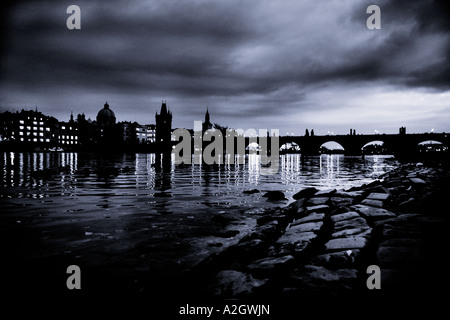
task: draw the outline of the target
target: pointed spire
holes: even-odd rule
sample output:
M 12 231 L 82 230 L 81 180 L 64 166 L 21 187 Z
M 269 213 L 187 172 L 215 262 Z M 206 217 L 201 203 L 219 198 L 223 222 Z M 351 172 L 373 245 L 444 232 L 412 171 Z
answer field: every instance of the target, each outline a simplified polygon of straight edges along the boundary
M 161 111 L 160 114 L 167 114 L 167 110 L 166 101 L 162 101 Z
M 205 122 L 207 123 L 211 122 L 210 121 L 209 109 L 207 105 L 207 110 L 205 116 Z

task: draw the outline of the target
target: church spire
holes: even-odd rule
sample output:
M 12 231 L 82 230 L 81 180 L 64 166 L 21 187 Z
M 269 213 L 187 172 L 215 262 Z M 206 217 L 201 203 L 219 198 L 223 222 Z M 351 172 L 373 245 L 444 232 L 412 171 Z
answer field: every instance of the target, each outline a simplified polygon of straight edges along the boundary
M 209 123 L 210 122 L 210 118 L 208 106 L 207 105 L 207 110 L 205 116 L 205 123 Z
M 167 108 L 166 101 L 163 100 L 162 103 L 160 114 L 167 114 L 168 112 L 167 113 Z

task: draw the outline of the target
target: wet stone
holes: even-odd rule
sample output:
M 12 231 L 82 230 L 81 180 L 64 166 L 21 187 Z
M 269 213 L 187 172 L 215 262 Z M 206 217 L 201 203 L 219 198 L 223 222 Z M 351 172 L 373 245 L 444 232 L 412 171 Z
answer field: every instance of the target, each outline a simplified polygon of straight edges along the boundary
M 415 198 L 411 197 L 406 200 L 401 202 L 398 206 L 399 210 L 404 211 L 413 209 L 416 204 L 416 202 Z
M 323 224 L 323 222 L 320 221 L 316 222 L 308 222 L 292 226 L 287 230 L 293 230 L 296 232 L 302 232 L 319 231 Z
M 380 208 L 383 207 L 383 201 L 378 200 L 366 199 L 361 202 L 362 206 L 363 205 L 371 206 Z
M 317 205 L 315 206 L 310 206 L 306 208 L 306 213 L 309 214 L 314 212 L 319 213 L 325 213 L 329 211 L 329 206 L 327 205 Z
M 354 200 L 353 198 L 346 198 L 336 197 L 332 197 L 330 200 L 331 204 L 336 207 L 341 206 L 349 206 L 353 204 Z
M 305 268 L 309 277 L 326 281 L 339 281 L 351 279 L 354 280 L 357 278 L 357 270 L 353 269 L 344 269 L 332 270 L 319 266 L 309 265 L 304 267 Z
M 234 252 L 237 254 L 242 255 L 249 256 L 253 254 L 262 253 L 263 251 L 266 247 L 266 245 L 264 241 L 260 239 L 244 239 L 246 240 L 241 240 L 235 247 Z
M 372 232 L 372 228 L 368 227 L 364 227 L 362 228 L 356 228 L 346 229 L 336 232 L 332 234 L 332 238 L 338 238 L 352 236 L 357 236 L 366 237 L 370 236 L 371 232 Z
M 275 201 L 282 200 L 286 200 L 286 198 L 283 192 L 281 191 L 276 190 L 274 191 L 269 191 L 264 194 L 263 197 L 267 197 L 268 199 L 268 201 Z
M 331 219 L 333 223 L 335 223 L 339 221 L 345 220 L 353 218 L 360 217 L 360 216 L 357 212 L 351 211 L 343 213 L 339 214 L 338 214 L 331 216 Z
M 305 201 L 304 199 L 299 199 L 298 201 L 297 199 L 294 206 L 298 209 L 297 210 L 301 209 L 304 205 Z
M 293 195 L 293 198 L 297 200 L 303 198 L 308 198 L 312 196 L 318 191 L 317 189 L 313 187 L 309 187 L 302 190 Z
M 320 197 L 329 196 L 335 193 L 336 191 L 336 189 L 327 189 L 329 190 L 324 190 L 316 192 L 314 195 L 316 197 Z
M 287 256 L 277 257 L 269 257 L 257 260 L 247 266 L 248 270 L 259 271 L 267 271 L 282 267 L 283 266 L 294 261 L 294 257 L 291 255 L 285 255 Z
M 327 202 L 328 202 L 329 198 L 327 197 L 313 197 L 315 198 L 311 198 L 308 200 L 306 205 L 309 206 L 323 205 L 324 204 Z
M 277 235 L 279 231 L 280 227 L 278 221 L 275 220 L 263 225 L 258 227 L 250 236 L 250 238 L 254 239 L 255 238 L 262 239 L 271 238 Z
M 275 216 L 263 216 L 257 219 L 257 224 L 259 225 L 263 225 L 270 222 L 275 221 L 276 221 L 281 224 L 285 223 L 288 221 L 288 217 L 285 215 L 279 215 Z
M 423 179 L 419 178 L 409 178 L 410 182 L 415 185 L 425 185 L 426 183 Z
M 332 239 L 325 244 L 326 250 L 333 251 L 333 250 L 352 249 L 360 249 L 365 247 L 367 243 L 367 239 L 363 237 L 357 236 L 351 236 L 349 237 Z
M 388 199 L 390 196 L 389 194 L 385 193 L 370 193 L 367 199 L 378 200 L 384 201 Z
M 304 208 L 298 208 L 295 215 L 297 217 L 305 215 L 306 212 Z
M 322 254 L 317 256 L 312 259 L 312 263 L 316 265 L 323 266 L 334 269 L 341 268 L 346 268 L 354 266 L 355 261 L 359 256 L 361 250 L 355 249 L 353 250 L 344 250 L 331 253 Z
M 311 242 L 313 240 L 317 238 L 317 235 L 313 232 L 294 232 L 296 231 L 289 232 L 289 229 L 284 235 L 279 238 L 277 242 L 280 246 L 280 252 L 293 251 L 300 252 L 307 248 Z
M 316 213 L 312 213 L 312 214 L 294 221 L 295 222 L 291 223 L 291 227 L 293 226 L 307 222 L 311 222 L 322 221 L 325 215 L 326 214 L 320 213 L 321 214 Z
M 394 217 L 396 216 L 395 214 L 385 209 L 379 208 L 375 208 L 373 207 L 360 204 L 360 205 L 351 206 L 353 207 L 351 208 L 357 211 L 364 217 L 368 219 L 382 219 Z
M 339 221 L 335 223 L 334 227 L 334 231 L 340 231 L 346 229 L 364 228 L 369 227 L 365 219 L 364 219 L 360 217 L 356 217 L 358 218 L 354 218 L 346 220 Z
M 339 190 L 333 195 L 336 197 L 348 197 L 352 198 L 361 197 L 364 195 L 364 191 L 345 191 Z
M 213 294 L 217 296 L 229 296 L 248 295 L 253 293 L 254 288 L 260 287 L 262 285 L 267 281 L 265 280 L 259 280 L 255 279 L 249 274 L 234 270 L 222 270 L 217 274 L 215 278 L 215 282 L 213 286 L 214 290 Z

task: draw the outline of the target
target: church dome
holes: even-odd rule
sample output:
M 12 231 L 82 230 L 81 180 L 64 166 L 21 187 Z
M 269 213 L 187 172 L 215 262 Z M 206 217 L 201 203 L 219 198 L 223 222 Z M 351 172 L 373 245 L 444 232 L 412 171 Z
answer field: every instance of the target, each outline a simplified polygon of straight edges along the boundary
M 108 103 L 105 103 L 104 108 L 99 111 L 97 115 L 97 123 L 100 125 L 114 125 L 116 122 L 116 118 L 114 113 L 109 107 Z

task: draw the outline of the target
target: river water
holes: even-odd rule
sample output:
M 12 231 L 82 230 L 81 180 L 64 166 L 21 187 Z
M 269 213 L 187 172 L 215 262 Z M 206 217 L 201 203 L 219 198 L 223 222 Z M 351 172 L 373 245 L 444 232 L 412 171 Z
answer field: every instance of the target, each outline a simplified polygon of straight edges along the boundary
M 212 253 L 236 242 L 251 230 L 259 214 L 267 207 L 282 207 L 293 201 L 292 195 L 304 188 L 313 186 L 320 190 L 333 189 L 346 189 L 368 183 L 397 166 L 397 162 L 390 156 L 380 156 L 350 157 L 342 155 L 324 155 L 301 158 L 299 154 L 280 155 L 279 169 L 276 175 L 260 175 L 260 158 L 256 155 L 245 156 L 245 164 L 206 165 L 175 165 L 171 158 L 153 154 L 126 154 L 104 157 L 92 154 L 56 152 L 30 153 L 5 152 L 0 154 L 1 167 L 0 220 L 4 233 L 14 229 L 14 234 L 22 234 L 18 228 L 32 228 L 33 232 L 25 232 L 25 239 L 15 239 L 23 245 L 15 249 L 14 257 L 20 251 L 19 259 L 26 260 L 52 255 L 61 256 L 73 255 L 73 259 L 85 258 L 84 263 L 97 262 L 106 256 L 133 256 L 128 263 L 133 269 L 150 270 L 155 276 L 159 273 L 178 271 L 197 263 Z M 281 190 L 288 200 L 273 202 L 262 196 L 268 190 Z M 136 251 L 136 246 L 143 243 L 144 249 Z M 260 191 L 249 194 L 243 192 L 254 189 Z M 142 260 L 136 261 L 138 255 Z
M 351 157 L 338 154 L 330 155 L 310 156 L 302 160 L 300 154 L 288 154 L 280 156 L 278 173 L 274 175 L 260 175 L 261 166 L 258 155 L 245 156 L 245 164 L 205 165 L 174 165 L 172 159 L 160 160 L 156 154 L 123 154 L 105 158 L 89 154 L 67 153 L 25 153 L 5 152 L 0 154 L 1 168 L 1 178 L 0 183 L 2 196 L 8 195 L 19 198 L 39 198 L 69 196 L 77 197 L 88 196 L 108 197 L 109 201 L 120 201 L 120 195 L 134 195 L 136 199 L 145 198 L 150 201 L 154 201 L 156 197 L 166 199 L 159 201 L 167 203 L 166 210 L 176 213 L 180 203 L 185 210 L 187 204 L 193 210 L 210 204 L 234 205 L 238 203 L 244 206 L 262 205 L 260 197 L 250 197 L 241 195 L 244 190 L 257 189 L 262 191 L 273 190 L 281 190 L 289 197 L 303 188 L 312 186 L 318 189 L 344 189 L 370 182 L 398 165 L 392 156 L 378 155 L 359 157 Z
M 212 209 L 216 212 L 227 210 L 240 210 L 280 205 L 284 202 L 272 203 L 262 196 L 265 191 L 280 190 L 284 192 L 288 200 L 292 200 L 291 196 L 305 187 L 315 187 L 319 189 L 346 189 L 370 182 L 398 164 L 389 156 L 350 157 L 342 155 L 328 155 L 312 156 L 302 160 L 300 154 L 288 154 L 280 156 L 278 173 L 274 175 L 260 175 L 260 157 L 256 155 L 245 156 L 245 164 L 231 164 L 208 166 L 195 164 L 191 165 L 174 165 L 172 159 L 162 159 L 163 155 L 147 154 L 124 154 L 106 158 L 99 157 L 92 154 L 64 153 L 2 153 L 1 162 L 1 197 L 48 199 L 55 201 L 69 198 L 73 200 L 74 210 L 83 210 L 93 204 L 100 213 L 106 209 L 133 213 L 141 210 L 148 214 L 194 214 L 199 211 Z M 243 194 L 244 190 L 259 189 L 261 193 Z

